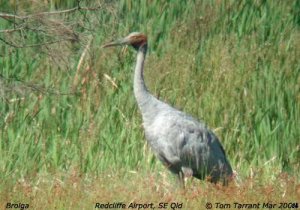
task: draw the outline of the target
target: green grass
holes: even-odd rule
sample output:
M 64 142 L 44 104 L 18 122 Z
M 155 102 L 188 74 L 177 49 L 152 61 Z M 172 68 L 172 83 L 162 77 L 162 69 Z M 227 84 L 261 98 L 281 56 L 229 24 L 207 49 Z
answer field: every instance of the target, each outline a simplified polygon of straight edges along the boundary
M 272 188 L 279 201 L 281 189 L 271 184 L 276 181 L 284 183 L 282 176 L 287 174 L 286 182 L 292 179 L 295 184 L 286 195 L 295 199 L 299 196 L 300 144 L 300 64 L 299 1 L 207 1 L 203 0 L 173 1 L 145 1 L 121 0 L 103 4 L 99 11 L 83 11 L 46 18 L 44 26 L 37 18 L 28 22 L 28 27 L 39 27 L 42 32 L 26 30 L 21 34 L 17 32 L 12 34 L 0 33 L 1 38 L 17 45 L 29 45 L 78 36 L 79 40 L 67 41 L 46 46 L 15 48 L 0 41 L 0 127 L 0 192 L 10 192 L 8 197 L 0 193 L 3 203 L 16 199 L 26 200 L 26 193 L 15 193 L 22 182 L 19 192 L 23 192 L 25 183 L 33 189 L 43 189 L 44 198 L 53 193 L 55 177 L 60 180 L 62 174 L 77 173 L 83 188 L 99 181 L 98 187 L 112 182 L 98 178 L 112 173 L 117 181 L 96 193 L 97 189 L 89 190 L 78 195 L 80 200 L 87 196 L 91 204 L 98 198 L 90 194 L 103 195 L 110 190 L 117 192 L 107 195 L 107 201 L 118 199 L 131 199 L 137 194 L 118 193 L 118 188 L 126 192 L 136 182 L 153 177 L 154 181 L 165 183 L 162 197 L 166 200 L 176 183 L 171 176 L 152 155 L 144 140 L 141 117 L 133 95 L 132 82 L 135 53 L 133 49 L 104 49 L 100 47 L 103 43 L 124 36 L 133 31 L 142 31 L 149 36 L 149 52 L 145 68 L 145 80 L 152 93 L 161 99 L 207 123 L 217 133 L 223 144 L 233 167 L 239 174 L 244 187 L 231 189 L 233 193 L 244 192 L 243 201 L 255 201 L 255 195 L 246 189 L 253 178 L 262 195 L 268 187 Z M 76 6 L 76 1 L 64 1 L 54 0 L 48 3 L 14 5 L 8 1 L 0 3 L 1 12 L 17 13 L 62 10 Z M 79 198 L 72 196 L 72 184 L 65 179 L 58 185 L 66 185 L 61 196 L 69 197 L 64 205 Z M 79 59 L 89 41 L 92 36 L 92 43 L 78 71 Z M 0 18 L 0 29 L 15 28 L 11 22 Z M 132 178 L 123 186 L 130 170 L 143 178 Z M 148 191 L 143 184 L 146 193 L 140 200 L 160 191 L 156 188 Z M 212 185 L 200 184 L 196 185 L 205 189 L 196 195 L 210 194 L 204 190 Z M 81 6 L 95 6 L 97 2 L 82 1 Z M 70 31 L 60 25 L 55 25 L 55 21 L 62 21 Z M 37 184 L 41 180 L 50 180 L 51 184 Z M 159 174 L 165 174 L 170 183 L 162 179 Z M 191 199 L 185 194 L 181 198 L 186 202 Z M 159 200 L 160 196 L 153 196 L 154 201 Z M 61 205 L 61 209 L 72 208 Z M 37 192 L 30 191 L 29 196 Z M 216 192 L 211 197 L 220 195 Z M 77 76 L 78 82 L 73 81 Z M 192 187 L 189 192 L 196 189 Z

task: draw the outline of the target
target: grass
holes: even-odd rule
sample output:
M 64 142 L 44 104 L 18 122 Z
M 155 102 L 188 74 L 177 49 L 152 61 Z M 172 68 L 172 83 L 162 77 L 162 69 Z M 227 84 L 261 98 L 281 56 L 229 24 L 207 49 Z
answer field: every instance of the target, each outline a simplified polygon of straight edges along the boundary
M 21 33 L 0 33 L 0 38 L 18 45 L 30 45 L 66 38 L 71 40 L 44 46 L 15 48 L 1 41 L 0 50 L 0 94 L 1 98 L 0 111 L 0 202 L 2 207 L 8 202 L 28 202 L 32 208 L 39 209 L 46 205 L 51 209 L 84 209 L 93 208 L 96 202 L 155 202 L 183 202 L 185 209 L 201 208 L 206 202 L 239 203 L 274 202 L 300 202 L 300 143 L 300 108 L 299 104 L 300 62 L 299 1 L 158 1 L 121 1 L 107 3 L 101 2 L 102 8 L 97 11 L 83 11 L 44 18 L 42 25 L 39 18 L 26 22 L 28 28 L 37 27 L 44 33 L 28 30 Z M 148 35 L 150 48 L 145 67 L 146 84 L 154 95 L 180 109 L 202 120 L 215 130 L 225 148 L 233 168 L 238 172 L 240 181 L 226 188 L 195 180 L 189 181 L 186 191 L 176 188 L 176 182 L 154 157 L 145 142 L 140 114 L 133 96 L 132 79 L 135 51 L 127 49 L 104 50 L 100 48 L 103 43 L 125 35 L 133 31 L 143 31 Z M 1 11 L 18 14 L 67 9 L 76 6 L 78 2 L 53 0 L 49 4 L 42 2 L 34 4 L 26 3 L 14 4 L 8 1 L 0 3 Z M 14 28 L 13 23 L 0 18 L 1 29 Z M 81 6 L 96 6 L 95 2 L 82 1 Z M 92 36 L 88 53 L 79 61 Z M 57 21 L 61 21 L 66 27 L 61 26 Z
M 90 209 L 95 208 L 96 203 L 104 204 L 120 202 L 125 204 L 128 207 L 131 203 L 144 204 L 152 203 L 157 208 L 160 203 L 167 203 L 169 210 L 171 205 L 181 204 L 183 209 L 204 209 L 208 202 L 212 204 L 214 209 L 218 209 L 217 205 L 230 205 L 231 209 L 237 209 L 239 204 L 259 204 L 262 209 L 262 205 L 272 204 L 276 204 L 277 210 L 281 204 L 294 206 L 299 205 L 300 186 L 295 179 L 283 174 L 279 176 L 273 181 L 279 184 L 267 183 L 259 178 L 245 180 L 239 185 L 232 184 L 225 188 L 219 185 L 213 185 L 208 183 L 189 181 L 185 190 L 179 188 L 174 185 L 174 181 L 167 172 L 154 173 L 150 171 L 135 171 L 125 172 L 121 174 L 114 171 L 108 172 L 99 176 L 93 176 L 86 174 L 81 174 L 73 168 L 68 174 L 44 174 L 30 180 L 22 179 L 1 194 L 2 201 L 1 206 L 7 205 L 7 201 L 18 203 L 30 204 L 30 208 L 39 209 L 46 207 L 49 209 Z

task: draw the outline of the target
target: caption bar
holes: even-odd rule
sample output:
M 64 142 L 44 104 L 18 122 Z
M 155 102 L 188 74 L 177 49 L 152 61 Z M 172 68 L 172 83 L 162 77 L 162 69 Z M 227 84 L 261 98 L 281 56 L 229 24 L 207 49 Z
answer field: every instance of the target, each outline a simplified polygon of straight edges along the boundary
M 172 210 L 179 209 L 183 208 L 183 203 L 174 202 L 168 203 L 162 202 L 157 205 L 157 206 L 153 203 L 139 203 L 133 202 L 129 204 L 126 204 L 122 202 L 115 202 L 113 203 L 96 203 L 95 206 L 96 209 L 138 209 L 136 210 L 145 209 L 157 209 L 155 208 L 162 209 L 167 209 L 171 208 Z
M 293 202 L 287 203 L 288 202 L 272 203 L 268 202 L 258 203 L 241 203 L 237 202 L 229 203 L 222 203 L 218 202 L 214 203 L 207 202 L 205 206 L 207 208 L 205 209 L 210 209 L 214 208 L 219 209 L 298 209 L 299 207 L 298 203 L 297 202 Z

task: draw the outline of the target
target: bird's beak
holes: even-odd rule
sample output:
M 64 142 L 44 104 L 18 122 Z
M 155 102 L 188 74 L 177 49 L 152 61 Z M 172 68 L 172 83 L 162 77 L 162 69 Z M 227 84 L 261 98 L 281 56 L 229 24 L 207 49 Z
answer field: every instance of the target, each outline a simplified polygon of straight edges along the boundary
M 123 38 L 124 39 L 121 39 L 114 41 L 108 43 L 102 46 L 102 48 L 104 48 L 116 46 L 127 44 L 127 40 Z

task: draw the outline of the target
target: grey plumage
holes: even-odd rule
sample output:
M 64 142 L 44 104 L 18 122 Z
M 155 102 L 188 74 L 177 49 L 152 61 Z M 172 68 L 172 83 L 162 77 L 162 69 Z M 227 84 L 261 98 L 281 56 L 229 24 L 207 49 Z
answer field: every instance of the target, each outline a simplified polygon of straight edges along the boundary
M 185 177 L 193 176 L 202 180 L 209 175 L 211 182 L 222 181 L 225 185 L 232 174 L 232 169 L 221 144 L 216 136 L 211 130 L 207 128 L 205 124 L 159 100 L 149 93 L 144 82 L 143 74 L 144 62 L 147 50 L 147 37 L 141 33 L 133 32 L 126 37 L 120 40 L 106 44 L 104 47 L 126 44 L 131 45 L 137 50 L 137 58 L 134 76 L 134 93 L 140 110 L 142 114 L 146 138 L 153 151 L 161 162 L 172 172 L 178 175 L 183 184 Z

